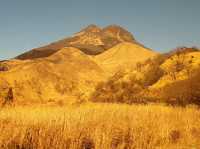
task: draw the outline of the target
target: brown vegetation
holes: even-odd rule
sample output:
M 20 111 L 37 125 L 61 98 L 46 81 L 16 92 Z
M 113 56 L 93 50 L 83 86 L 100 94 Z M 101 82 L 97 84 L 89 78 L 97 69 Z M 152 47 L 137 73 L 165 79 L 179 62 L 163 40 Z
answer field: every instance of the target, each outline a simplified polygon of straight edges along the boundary
M 9 70 L 9 66 L 4 63 L 0 62 L 0 72 L 3 71 L 8 71 Z
M 93 94 L 91 95 L 90 100 L 96 102 L 108 102 L 127 103 L 142 103 L 143 101 L 143 99 L 139 97 L 139 94 L 142 89 L 142 87 L 139 81 L 138 82 L 134 76 L 127 81 L 125 80 L 121 80 L 122 76 L 123 77 L 125 76 L 119 72 L 112 77 L 106 82 L 105 83 L 101 82 L 101 83 L 97 85 Z
M 186 80 L 180 80 L 165 86 L 160 93 L 162 99 L 166 100 L 169 104 L 182 105 L 184 106 L 188 104 L 196 104 L 200 105 L 200 71 L 198 70 L 199 71 L 195 72 L 194 73 L 191 77 Z
M 0 112 L 0 149 L 48 149 L 52 148 L 57 149 L 154 149 L 156 148 L 165 149 L 174 148 L 172 149 L 191 148 L 200 148 L 199 138 L 200 140 L 200 112 L 196 107 L 179 108 L 175 108 L 158 105 L 147 105 L 143 106 L 137 105 L 128 106 L 130 105 L 107 104 L 86 104 L 79 107 L 74 106 L 60 107 L 55 107 L 39 106 L 3 108 Z

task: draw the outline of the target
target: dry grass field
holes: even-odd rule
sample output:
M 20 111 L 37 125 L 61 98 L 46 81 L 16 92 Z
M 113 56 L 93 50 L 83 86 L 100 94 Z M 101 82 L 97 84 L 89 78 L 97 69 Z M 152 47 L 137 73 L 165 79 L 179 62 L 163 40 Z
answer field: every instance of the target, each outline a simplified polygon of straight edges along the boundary
M 88 103 L 83 105 L 61 106 L 26 106 L 4 107 L 0 112 L 0 148 L 3 149 L 79 149 L 200 149 L 200 110 L 194 106 L 184 108 L 178 107 L 169 107 L 162 105 L 140 105 L 106 104 L 98 104 Z

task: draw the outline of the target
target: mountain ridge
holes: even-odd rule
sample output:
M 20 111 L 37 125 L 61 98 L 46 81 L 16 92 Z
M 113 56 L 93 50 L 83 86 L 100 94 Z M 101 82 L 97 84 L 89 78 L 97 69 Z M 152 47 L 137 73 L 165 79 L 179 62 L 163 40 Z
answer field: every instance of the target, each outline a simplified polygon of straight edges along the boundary
M 118 44 L 122 42 L 128 42 L 139 43 L 137 42 L 132 34 L 123 28 L 117 25 L 110 25 L 106 27 L 102 28 L 92 24 L 84 28 L 79 32 L 75 33 L 72 37 L 68 37 L 49 44 L 48 45 L 37 48 L 35 48 L 20 55 L 15 57 L 16 59 L 20 59 L 22 60 L 39 58 L 43 57 L 47 57 L 51 55 L 60 49 L 66 47 L 74 47 L 79 49 L 88 55 L 96 55 L 102 53 L 107 50 Z

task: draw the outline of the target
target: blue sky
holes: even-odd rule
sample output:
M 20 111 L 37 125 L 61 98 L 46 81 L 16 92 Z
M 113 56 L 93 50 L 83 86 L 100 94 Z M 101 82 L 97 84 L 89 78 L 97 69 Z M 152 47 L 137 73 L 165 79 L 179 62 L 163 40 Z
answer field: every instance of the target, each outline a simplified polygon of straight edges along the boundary
M 200 0 L 0 0 L 0 59 L 5 59 L 13 57 L 19 54 L 36 47 L 41 46 L 64 37 L 69 36 L 78 31 L 82 28 L 90 24 L 96 24 L 103 27 L 112 24 L 117 24 L 132 32 L 136 39 L 148 47 L 163 52 L 168 51 L 178 46 L 200 46 Z

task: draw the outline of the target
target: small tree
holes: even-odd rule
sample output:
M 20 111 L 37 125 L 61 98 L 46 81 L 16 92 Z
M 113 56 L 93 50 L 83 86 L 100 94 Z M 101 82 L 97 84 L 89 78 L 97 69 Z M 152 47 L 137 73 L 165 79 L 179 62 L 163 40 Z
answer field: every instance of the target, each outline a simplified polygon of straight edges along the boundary
M 11 86 L 8 90 L 7 94 L 3 103 L 3 105 L 8 104 L 14 103 L 13 102 L 14 99 L 13 90 Z
M 198 69 L 191 77 L 185 80 L 179 80 L 167 85 L 163 88 L 162 94 L 162 98 L 166 100 L 164 101 L 170 104 L 184 106 L 188 104 L 196 104 L 200 105 L 200 72 Z
M 9 68 L 6 64 L 2 63 L 0 63 L 0 71 L 8 71 L 9 69 Z
M 155 64 L 150 65 L 148 69 L 144 72 L 144 77 L 142 81 L 142 85 L 147 87 L 152 85 L 158 81 L 164 74 L 163 70 L 161 69 L 159 65 L 155 63 Z
M 186 52 L 181 51 L 181 48 L 180 50 L 176 50 L 176 52 L 170 57 L 171 63 L 167 68 L 166 73 L 170 75 L 173 80 L 177 80 L 177 75 L 180 71 L 185 70 L 187 69 L 185 68 L 191 68 L 187 65 L 189 65 L 187 61 L 187 57 Z

